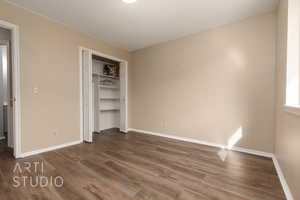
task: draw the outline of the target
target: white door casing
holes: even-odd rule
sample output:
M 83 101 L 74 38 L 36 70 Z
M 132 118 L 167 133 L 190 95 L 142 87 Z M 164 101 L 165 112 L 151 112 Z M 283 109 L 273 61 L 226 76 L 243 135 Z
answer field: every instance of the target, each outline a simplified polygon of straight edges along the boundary
M 127 62 L 121 62 L 120 65 L 120 131 L 126 133 L 127 131 Z
M 93 126 L 93 121 L 92 92 L 92 60 L 91 51 L 86 49 L 83 49 L 81 53 L 82 53 L 82 91 L 83 96 L 82 100 L 83 106 L 83 112 L 82 110 L 83 116 L 83 125 L 82 123 L 83 129 L 83 140 L 87 142 L 92 142 Z

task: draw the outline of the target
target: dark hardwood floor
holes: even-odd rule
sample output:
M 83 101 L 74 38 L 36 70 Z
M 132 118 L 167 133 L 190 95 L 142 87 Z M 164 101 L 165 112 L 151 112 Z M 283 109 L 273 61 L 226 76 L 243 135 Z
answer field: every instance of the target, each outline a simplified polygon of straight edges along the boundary
M 5 153 L 9 152 L 12 152 L 12 149 L 8 147 L 7 142 L 7 140 L 5 139 L 1 140 L 0 141 L 0 154 L 3 152 L 7 152 Z
M 30 200 L 34 199 L 73 200 L 200 200 L 272 200 L 285 199 L 284 194 L 271 159 L 241 153 L 222 151 L 216 148 L 158 137 L 134 133 L 123 134 L 115 132 L 107 135 L 96 135 L 94 144 L 82 144 L 59 150 L 38 155 L 23 159 L 14 160 L 10 153 L 4 152 L 0 153 L 0 200 Z M 32 187 L 28 183 L 19 187 L 14 187 L 15 181 L 13 177 L 24 175 L 31 177 L 36 177 L 42 175 L 48 178 L 62 176 L 64 180 L 63 188 L 53 185 Z M 39 162 L 44 164 L 43 170 L 31 171 L 32 172 L 16 170 L 16 163 L 21 164 Z

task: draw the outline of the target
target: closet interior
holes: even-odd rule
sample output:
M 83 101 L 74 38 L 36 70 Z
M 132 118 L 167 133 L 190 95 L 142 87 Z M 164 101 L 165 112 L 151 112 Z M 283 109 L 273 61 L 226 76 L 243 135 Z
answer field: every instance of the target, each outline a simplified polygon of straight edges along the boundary
M 94 131 L 99 133 L 103 131 L 114 129 L 120 129 L 120 113 L 121 107 L 120 88 L 120 62 L 115 61 L 110 59 L 95 55 L 92 55 L 92 63 L 93 85 L 93 112 L 94 120 L 93 128 L 94 126 Z

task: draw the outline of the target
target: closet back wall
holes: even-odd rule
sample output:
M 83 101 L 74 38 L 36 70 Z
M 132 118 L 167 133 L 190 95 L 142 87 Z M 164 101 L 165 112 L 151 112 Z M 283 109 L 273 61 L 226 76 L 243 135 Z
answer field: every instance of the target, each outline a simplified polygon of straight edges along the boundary
M 20 29 L 21 77 L 21 115 L 22 125 L 21 129 L 22 133 L 21 138 L 22 142 L 21 147 L 22 153 L 26 152 L 63 144 L 80 140 L 80 106 L 79 73 L 79 46 L 83 46 L 89 48 L 123 59 L 130 61 L 130 56 L 129 52 L 109 46 L 99 41 L 77 32 L 61 24 L 52 21 L 23 9 L 13 6 L 0 0 L 0 19 L 18 25 Z M 38 87 L 39 92 L 36 96 L 33 92 L 33 87 Z
M 164 43 L 134 52 L 133 57 L 132 86 L 134 91 L 132 100 L 131 127 L 137 129 L 196 139 L 221 144 L 227 144 L 230 139 L 242 132 L 242 136 L 236 146 L 269 152 L 274 152 L 274 115 L 275 105 L 274 101 L 275 79 L 275 55 L 276 17 L 275 12 L 262 15 L 253 17 L 238 22 L 180 39 Z

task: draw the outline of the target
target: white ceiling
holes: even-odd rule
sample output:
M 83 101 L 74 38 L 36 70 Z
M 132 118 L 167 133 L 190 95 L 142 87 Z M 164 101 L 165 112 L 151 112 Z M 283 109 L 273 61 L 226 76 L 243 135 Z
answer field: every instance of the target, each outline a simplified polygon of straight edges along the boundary
M 27 8 L 38 13 L 42 14 L 82 32 L 113 45 L 132 51 L 164 41 L 171 40 L 194 33 L 235 21 L 247 17 L 270 11 L 277 6 L 278 0 L 138 0 L 133 4 L 126 4 L 119 0 L 7 0 L 21 7 Z

